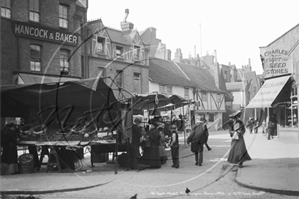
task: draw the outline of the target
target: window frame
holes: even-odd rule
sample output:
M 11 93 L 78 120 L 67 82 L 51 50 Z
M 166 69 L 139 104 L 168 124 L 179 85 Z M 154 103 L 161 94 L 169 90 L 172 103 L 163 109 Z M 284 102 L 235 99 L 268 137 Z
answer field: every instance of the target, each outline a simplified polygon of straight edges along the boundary
M 29 9 L 28 9 L 29 11 L 29 21 L 32 22 L 39 23 L 40 21 L 40 0 L 29 0 L 29 5 L 28 3 Z M 33 19 L 31 19 L 31 14 L 33 14 Z M 36 21 L 35 18 L 37 15 L 38 19 Z M 38 4 L 36 9 L 36 3 Z M 32 10 L 31 7 L 34 7 Z M 30 4 L 33 3 L 33 5 Z
M 64 29 L 68 29 L 69 27 L 69 6 L 65 4 L 59 4 L 59 28 Z M 63 13 L 60 12 L 61 8 L 66 9 L 66 16 L 64 16 L 65 14 L 63 9 L 62 11 Z M 67 22 L 66 23 L 66 27 L 63 26 L 63 23 L 62 24 L 61 26 L 61 22 Z
M 41 55 L 42 51 L 42 46 L 37 44 L 30 44 L 30 70 L 33 71 L 42 71 L 42 67 L 41 69 L 42 63 Z M 36 55 L 32 54 L 32 47 L 34 47 L 34 50 L 37 51 L 39 51 L 38 55 L 40 56 L 34 56 Z M 36 49 L 37 46 L 40 49 L 38 50 Z M 39 63 L 39 67 L 38 65 Z
M 141 47 L 137 45 L 134 45 L 134 49 L 133 58 L 135 61 L 140 61 L 140 53 Z
M 122 46 L 116 46 L 115 56 L 118 58 L 123 58 L 124 47 Z M 120 51 L 120 55 L 118 55 L 117 51 L 119 50 Z M 118 50 L 118 48 L 119 48 L 119 49 Z
M 1 4 L 1 17 L 2 17 L 6 18 L 11 19 L 11 0 L 4 0 Z M 3 16 L 3 12 L 4 10 L 4 14 Z
M 184 97 L 185 99 L 189 99 L 189 88 L 184 88 Z
M 106 38 L 105 37 L 97 36 L 96 37 L 95 52 L 95 54 L 104 54 L 105 52 L 105 48 Z M 98 52 L 98 46 L 102 46 L 102 50 Z M 99 39 L 103 40 L 100 42 L 98 42 Z M 100 44 L 102 45 L 99 45 Z
M 166 94 L 168 95 L 172 95 L 173 93 L 173 86 L 169 85 L 165 85 Z
M 208 122 L 214 122 L 214 120 L 215 114 L 213 113 L 208 113 Z
M 134 90 L 138 90 L 137 93 L 140 93 L 142 91 L 141 84 L 141 73 L 138 73 L 134 72 L 133 75 L 133 82 L 134 80 L 133 84 L 135 87 L 135 84 L 136 86 L 135 81 L 138 81 L 138 84 L 139 88 L 135 88 L 134 86 Z M 139 77 L 136 76 L 137 74 L 138 76 Z
M 165 90 L 165 85 L 160 85 L 159 83 L 159 91 L 161 94 L 165 94 L 166 93 Z
M 207 92 L 201 92 L 202 100 L 204 101 L 208 101 L 208 97 Z
M 70 63 L 66 61 L 69 59 L 70 55 L 70 50 L 66 49 L 60 49 L 60 71 L 61 73 L 66 75 L 70 74 Z M 63 66 L 61 65 L 62 61 L 62 56 L 63 56 L 65 55 L 63 63 L 64 63 Z M 67 63 L 67 66 L 65 66 L 65 63 Z

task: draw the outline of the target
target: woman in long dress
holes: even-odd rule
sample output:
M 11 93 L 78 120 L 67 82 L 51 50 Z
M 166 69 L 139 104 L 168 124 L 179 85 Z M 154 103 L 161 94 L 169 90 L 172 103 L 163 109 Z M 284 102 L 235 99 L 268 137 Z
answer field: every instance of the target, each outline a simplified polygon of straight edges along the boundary
M 230 116 L 234 122 L 230 123 L 230 127 L 229 132 L 232 139 L 230 152 L 227 161 L 230 163 L 237 164 L 241 168 L 244 162 L 247 161 L 251 160 L 251 158 L 248 153 L 246 147 L 244 139 L 245 127 L 243 122 L 239 119 L 241 112 L 239 111 L 235 113 L 234 113 Z
M 1 133 L 1 144 L 3 148 L 2 154 L 1 157 L 1 171 L 2 175 L 6 175 L 18 173 L 19 172 L 18 167 L 18 162 L 17 157 L 18 159 L 17 148 L 17 139 L 16 134 L 18 130 L 14 124 L 12 123 L 11 123 L 6 125 L 3 129 Z

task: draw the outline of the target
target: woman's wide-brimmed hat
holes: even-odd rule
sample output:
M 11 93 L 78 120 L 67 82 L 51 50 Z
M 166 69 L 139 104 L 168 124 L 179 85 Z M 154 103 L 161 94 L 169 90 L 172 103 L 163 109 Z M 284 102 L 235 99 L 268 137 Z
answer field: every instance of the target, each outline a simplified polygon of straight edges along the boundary
M 242 112 L 240 109 L 239 111 L 235 112 L 228 116 L 231 118 L 236 118 L 241 116 Z

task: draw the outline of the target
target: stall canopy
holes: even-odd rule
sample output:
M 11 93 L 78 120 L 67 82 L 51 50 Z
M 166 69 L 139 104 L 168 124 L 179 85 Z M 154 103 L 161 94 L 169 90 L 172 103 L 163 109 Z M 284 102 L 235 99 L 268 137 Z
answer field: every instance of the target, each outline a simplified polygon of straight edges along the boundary
M 185 99 L 177 95 L 172 95 L 168 96 L 154 92 L 153 93 L 141 94 L 136 95 L 132 97 L 132 105 L 133 109 L 144 110 L 162 109 L 171 110 L 171 109 L 181 107 L 190 103 Z
M 276 98 L 279 94 L 290 78 L 290 76 L 282 76 L 284 77 L 279 77 L 271 79 L 266 80 L 262 87 L 260 89 L 254 97 L 250 102 L 246 108 L 264 108 L 271 107 Z
M 50 109 L 59 111 L 66 110 L 71 112 L 71 117 L 76 118 L 84 116 L 86 114 L 97 111 L 97 109 L 102 109 L 106 108 L 111 114 L 115 108 L 116 111 L 118 102 L 113 93 L 112 89 L 106 85 L 102 79 L 91 78 L 93 79 L 87 79 L 75 81 L 52 83 L 25 85 L 1 86 L 1 117 L 19 117 L 28 118 L 33 115 L 44 110 Z

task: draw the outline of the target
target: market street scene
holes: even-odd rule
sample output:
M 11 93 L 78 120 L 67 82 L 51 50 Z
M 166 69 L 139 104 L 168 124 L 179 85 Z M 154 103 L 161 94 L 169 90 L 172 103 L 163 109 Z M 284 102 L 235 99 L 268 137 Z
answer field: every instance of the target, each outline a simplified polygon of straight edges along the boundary
M 299 1 L 289 0 L 284 4 L 278 0 L 266 0 L 258 2 L 231 0 L 172 2 L 151 1 L 147 3 L 133 0 L 110 2 L 102 2 L 94 0 L 1 0 L 1 38 L 0 42 L 1 94 L 0 106 L 1 116 L 1 154 L 0 191 L 1 198 L 15 199 L 90 198 L 144 199 L 153 198 L 262 198 L 279 198 L 288 199 L 299 198 L 299 137 L 298 114 L 299 62 Z M 281 16 L 272 14 L 281 11 Z

